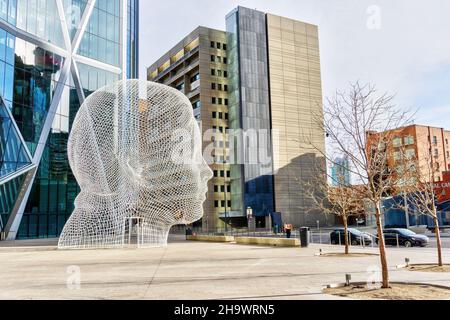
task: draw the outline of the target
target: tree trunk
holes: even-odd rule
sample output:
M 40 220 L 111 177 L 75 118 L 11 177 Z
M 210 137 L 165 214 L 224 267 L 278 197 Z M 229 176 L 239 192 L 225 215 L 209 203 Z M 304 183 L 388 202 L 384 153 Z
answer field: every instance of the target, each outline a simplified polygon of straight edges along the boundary
M 443 266 L 442 249 L 441 234 L 440 236 L 439 220 L 437 214 L 437 212 L 435 211 L 433 219 L 434 219 L 435 227 L 435 231 L 437 243 L 438 257 L 438 264 L 441 268 Z
M 375 207 L 376 211 L 376 219 L 378 236 L 378 240 L 380 256 L 382 273 L 382 288 L 387 289 L 390 287 L 389 284 L 389 274 L 386 254 L 385 243 L 384 239 L 383 228 L 381 220 L 381 210 L 380 203 L 376 203 Z
M 346 216 L 344 214 L 343 220 L 344 226 L 344 230 L 345 248 L 345 254 L 348 255 L 349 253 L 349 245 L 348 228 L 348 220 Z

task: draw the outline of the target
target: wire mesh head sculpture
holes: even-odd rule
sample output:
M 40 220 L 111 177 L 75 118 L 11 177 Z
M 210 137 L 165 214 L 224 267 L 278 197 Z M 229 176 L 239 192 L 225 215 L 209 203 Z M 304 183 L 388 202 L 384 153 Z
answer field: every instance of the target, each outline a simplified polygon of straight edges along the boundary
M 90 95 L 82 105 L 74 121 L 68 144 L 68 155 L 71 168 L 80 186 L 81 191 L 75 202 L 75 210 L 65 226 L 59 241 L 59 249 L 108 248 L 123 247 L 128 220 L 135 219 L 139 233 L 138 243 L 140 247 L 166 246 L 170 228 L 175 225 L 192 223 L 203 217 L 203 203 L 206 199 L 207 183 L 213 176 L 202 155 L 200 130 L 194 117 L 191 103 L 182 93 L 169 87 L 151 82 L 136 80 L 121 81 L 101 89 Z

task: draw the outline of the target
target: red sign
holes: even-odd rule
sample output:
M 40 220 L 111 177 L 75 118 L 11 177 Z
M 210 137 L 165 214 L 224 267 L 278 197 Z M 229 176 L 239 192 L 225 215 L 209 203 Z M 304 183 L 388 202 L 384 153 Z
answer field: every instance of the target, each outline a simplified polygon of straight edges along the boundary
M 443 175 L 443 181 L 435 183 L 435 191 L 438 199 L 438 203 L 440 203 L 445 202 L 450 200 L 450 171 L 448 172 L 444 172 Z

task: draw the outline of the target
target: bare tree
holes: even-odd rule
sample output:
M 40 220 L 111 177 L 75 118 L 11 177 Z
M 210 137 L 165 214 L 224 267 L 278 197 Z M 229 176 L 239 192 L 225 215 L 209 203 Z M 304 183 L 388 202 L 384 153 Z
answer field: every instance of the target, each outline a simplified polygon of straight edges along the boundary
M 432 149 L 430 144 L 429 151 L 420 162 L 415 154 L 408 152 L 408 149 L 402 148 L 398 151 L 401 161 L 397 167 L 398 175 L 397 188 L 401 193 L 406 194 L 405 201 L 398 203 L 406 212 L 410 206 L 420 213 L 419 214 L 428 216 L 432 218 L 435 226 L 435 231 L 437 243 L 438 265 L 443 267 L 442 248 L 442 244 L 439 223 L 437 204 L 438 195 L 436 191 L 435 185 L 437 181 L 436 175 L 440 174 L 440 170 L 434 161 L 431 151 Z
M 334 154 L 338 153 L 349 158 L 349 170 L 356 183 L 361 184 L 359 190 L 360 195 L 356 198 L 364 199 L 373 206 L 377 227 L 382 275 L 382 288 L 389 288 L 389 275 L 381 217 L 383 213 L 381 203 L 384 197 L 390 194 L 395 184 L 394 176 L 388 165 L 388 142 L 392 141 L 393 135 L 392 129 L 402 127 L 410 122 L 411 112 L 398 109 L 393 103 L 393 96 L 386 94 L 378 94 L 374 86 L 368 84 L 363 86 L 359 82 L 350 85 L 350 89 L 346 92 L 337 92 L 333 97 L 328 99 L 324 107 L 324 112 L 313 116 L 317 124 L 322 124 L 328 138 L 328 146 Z M 329 163 L 333 161 L 327 154 L 323 154 Z M 315 148 L 319 153 L 321 148 Z
M 353 216 L 359 216 L 364 209 L 363 200 L 361 197 L 361 192 L 357 190 L 358 186 L 353 186 L 347 183 L 341 172 L 335 177 L 330 177 L 325 170 L 325 172 L 321 172 L 319 171 L 312 180 L 306 182 L 302 182 L 303 189 L 306 197 L 310 199 L 313 204 L 309 210 L 319 210 L 323 213 L 333 215 L 341 219 L 344 227 L 344 234 L 345 254 L 349 254 L 349 250 L 350 242 L 348 228 L 348 219 Z M 329 183 L 328 183 L 329 178 L 334 180 L 335 187 Z M 365 241 L 363 237 L 360 241 Z

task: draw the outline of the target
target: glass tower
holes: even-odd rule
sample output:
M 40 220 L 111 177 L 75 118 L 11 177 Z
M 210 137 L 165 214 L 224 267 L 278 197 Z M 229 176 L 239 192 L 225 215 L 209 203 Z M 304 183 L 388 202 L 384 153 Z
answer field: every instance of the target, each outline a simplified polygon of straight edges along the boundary
M 80 105 L 86 97 L 99 88 L 120 79 L 137 77 L 138 63 L 138 26 L 139 0 L 0 0 L 0 125 L 0 228 L 8 239 L 57 237 L 74 208 L 74 202 L 79 190 L 67 160 L 67 142 L 72 123 Z

